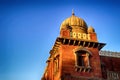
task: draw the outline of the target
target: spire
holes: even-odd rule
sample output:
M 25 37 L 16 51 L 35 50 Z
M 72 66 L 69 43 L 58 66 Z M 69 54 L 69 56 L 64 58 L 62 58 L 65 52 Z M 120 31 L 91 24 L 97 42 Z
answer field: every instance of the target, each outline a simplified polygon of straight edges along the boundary
M 74 10 L 73 8 L 72 11 L 72 15 L 75 15 Z

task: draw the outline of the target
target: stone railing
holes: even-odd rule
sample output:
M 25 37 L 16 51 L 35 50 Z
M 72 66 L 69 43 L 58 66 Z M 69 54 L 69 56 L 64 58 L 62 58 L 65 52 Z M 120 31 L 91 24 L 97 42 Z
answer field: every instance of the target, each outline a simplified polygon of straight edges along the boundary
M 106 51 L 100 51 L 99 54 L 101 56 L 114 57 L 120 58 L 120 52 L 116 52 Z
M 82 72 L 90 72 L 91 68 L 89 65 L 88 67 L 82 66 L 75 66 L 75 71 Z
M 118 72 L 111 71 L 107 71 L 107 75 L 108 79 L 106 80 L 120 80 L 120 73 Z

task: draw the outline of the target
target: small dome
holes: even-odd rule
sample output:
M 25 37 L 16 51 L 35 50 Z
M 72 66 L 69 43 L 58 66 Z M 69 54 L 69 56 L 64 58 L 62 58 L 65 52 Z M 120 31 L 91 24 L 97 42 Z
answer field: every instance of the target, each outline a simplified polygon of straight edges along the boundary
M 95 31 L 93 27 L 91 25 L 88 29 L 88 33 L 94 33 Z
M 76 29 L 74 28 L 79 29 L 80 32 L 86 33 L 87 31 L 87 26 L 86 22 L 82 19 L 76 16 L 72 13 L 72 16 L 64 20 L 61 25 L 60 30 L 62 29 L 66 29 L 70 26 L 72 29 Z

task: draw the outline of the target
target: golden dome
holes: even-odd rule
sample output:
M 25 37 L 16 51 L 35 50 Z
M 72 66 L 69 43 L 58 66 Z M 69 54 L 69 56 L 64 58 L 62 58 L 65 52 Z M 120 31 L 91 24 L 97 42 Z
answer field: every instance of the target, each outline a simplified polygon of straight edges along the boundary
M 61 25 L 60 30 L 63 29 L 68 29 L 68 27 L 71 27 L 73 29 L 79 29 L 79 32 L 86 33 L 87 31 L 87 26 L 86 22 L 82 19 L 74 15 L 74 13 L 71 14 L 73 15 L 63 21 Z
M 87 33 L 94 33 L 95 31 L 93 27 L 91 26 L 90 26 L 87 31 L 89 32 Z

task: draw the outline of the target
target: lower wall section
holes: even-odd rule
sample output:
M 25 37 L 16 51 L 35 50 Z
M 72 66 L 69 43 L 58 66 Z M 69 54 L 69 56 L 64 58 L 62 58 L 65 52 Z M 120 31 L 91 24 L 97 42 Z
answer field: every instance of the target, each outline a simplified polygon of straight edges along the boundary
M 64 74 L 61 78 L 61 80 L 106 80 L 104 79 L 103 79 L 95 77 L 89 77 L 77 76 L 69 74 Z

